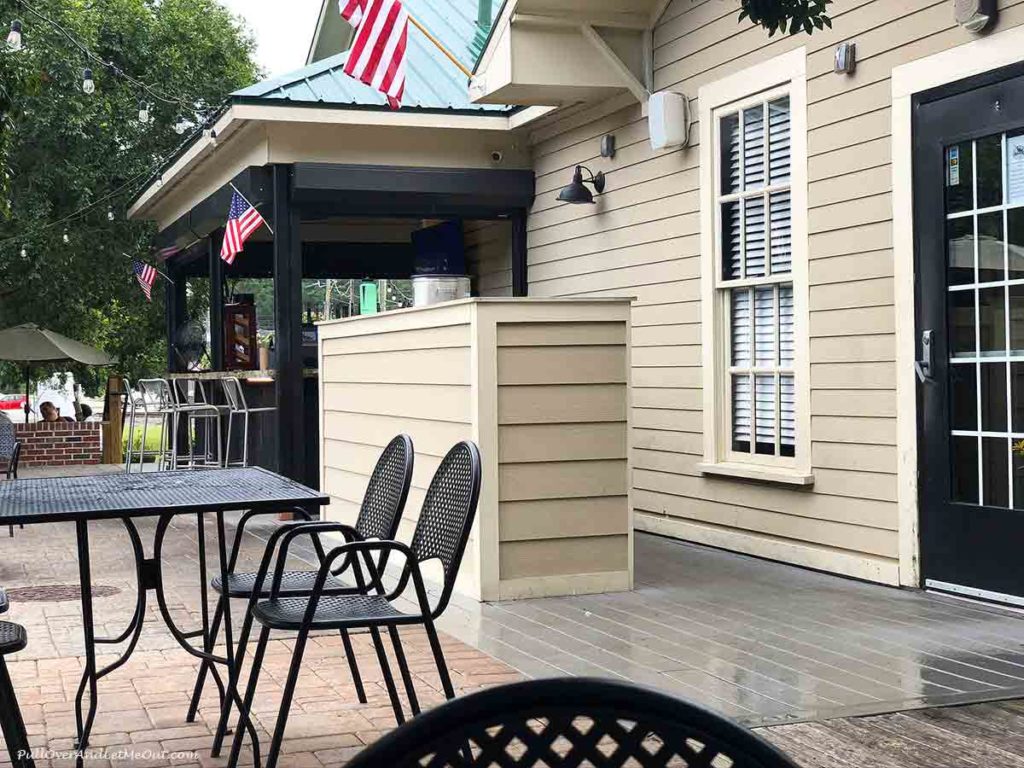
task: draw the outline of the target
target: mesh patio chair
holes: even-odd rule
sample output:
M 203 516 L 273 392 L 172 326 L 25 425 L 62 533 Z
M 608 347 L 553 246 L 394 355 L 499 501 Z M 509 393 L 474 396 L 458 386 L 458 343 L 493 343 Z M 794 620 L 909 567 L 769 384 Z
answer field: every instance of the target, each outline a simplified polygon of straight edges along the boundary
M 10 622 L 0 621 L 0 730 L 3 734 L 12 768 L 34 768 L 34 762 L 32 758 L 25 725 L 6 664 L 6 656 L 23 650 L 27 643 L 27 637 L 24 627 Z M 4 596 L 4 610 L 6 610 L 6 596 Z
M 0 462 L 5 463 L 5 479 L 17 479 L 21 448 L 21 443 L 17 441 L 14 424 L 5 414 L 0 413 Z M 14 533 L 14 525 L 9 527 L 9 535 L 13 537 Z
M 246 524 L 255 516 L 269 513 L 249 512 L 240 519 L 230 555 L 228 585 L 226 591 L 219 577 L 212 579 L 211 588 L 221 596 L 214 615 L 211 635 L 216 637 L 224 614 L 223 599 L 246 598 L 249 604 L 238 639 L 237 665 L 241 665 L 253 620 L 252 609 L 258 599 L 270 597 L 269 569 L 279 545 L 284 557 L 291 541 L 301 532 L 309 534 L 319 561 L 324 563 L 326 556 L 319 536 L 323 533 L 339 533 L 348 541 L 392 540 L 397 533 L 411 483 L 414 464 L 414 447 L 410 436 L 402 434 L 393 438 L 380 455 L 368 482 L 355 525 L 326 522 L 300 522 L 280 527 L 270 536 L 258 572 L 234 572 Z M 320 575 L 317 570 L 306 571 L 282 570 L 277 576 L 278 594 L 293 597 L 309 597 Z M 348 559 L 332 567 L 322 586 L 323 593 L 335 595 L 354 592 L 355 588 L 341 580 L 351 566 L 352 560 Z M 366 703 L 367 699 L 356 657 L 347 628 L 338 627 L 359 702 Z M 232 697 L 222 698 L 222 714 L 214 739 L 213 756 L 218 755 L 226 732 Z M 202 666 L 199 672 L 187 719 L 194 722 L 208 667 Z M 390 667 L 382 666 L 382 672 L 394 705 L 398 698 Z M 371 634 L 383 666 L 386 659 L 378 629 L 374 628 Z
M 475 516 L 480 489 L 481 463 L 478 447 L 469 441 L 456 444 L 445 456 L 430 483 L 410 545 L 394 541 L 353 541 L 331 550 L 322 564 L 310 597 L 288 597 L 281 591 L 289 541 L 282 542 L 270 587 L 270 598 L 257 602 L 250 613 L 261 628 L 243 703 L 246 713 L 251 710 L 271 630 L 293 630 L 297 634 L 277 720 L 267 755 L 266 768 L 276 767 L 309 631 L 330 629 L 387 628 L 395 645 L 395 656 L 405 682 L 413 716 L 420 712 L 405 656 L 398 641 L 398 626 L 424 626 L 445 696 L 454 699 L 454 691 L 434 623 L 448 605 Z M 333 596 L 325 591 L 336 561 L 350 562 L 361 593 Z M 422 563 L 438 560 L 443 568 L 443 584 L 437 604 L 431 607 L 421 571 Z M 398 556 L 402 561 L 397 585 L 389 591 L 382 580 L 387 559 Z M 411 583 L 415 592 L 416 610 L 402 611 L 398 601 Z M 237 765 L 243 735 L 241 727 L 235 733 L 228 765 Z M 399 725 L 405 720 L 400 703 L 391 696 Z M 381 643 L 376 642 L 376 649 L 383 670 L 388 666 Z M 238 668 L 244 655 L 244 647 L 239 645 Z M 307 534 L 301 529 L 294 532 L 295 536 Z
M 382 737 L 352 760 L 347 768 L 377 768 L 383 766 L 520 768 L 570 766 L 660 768 L 683 766 L 690 768 L 799 768 L 784 753 L 747 729 L 699 705 L 629 683 L 601 679 L 569 678 L 530 681 L 489 689 L 444 704 Z

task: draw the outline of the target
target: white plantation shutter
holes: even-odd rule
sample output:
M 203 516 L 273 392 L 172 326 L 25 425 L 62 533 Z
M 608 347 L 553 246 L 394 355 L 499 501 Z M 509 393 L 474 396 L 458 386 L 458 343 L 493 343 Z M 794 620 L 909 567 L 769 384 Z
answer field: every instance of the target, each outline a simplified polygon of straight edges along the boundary
M 794 355 L 795 342 L 793 285 L 788 278 L 792 270 L 791 146 L 790 106 L 788 96 L 722 116 L 719 130 L 721 161 L 721 273 L 729 303 L 729 386 L 732 450 L 739 453 L 792 457 L 796 451 Z M 739 288 L 729 288 L 730 280 L 752 281 Z

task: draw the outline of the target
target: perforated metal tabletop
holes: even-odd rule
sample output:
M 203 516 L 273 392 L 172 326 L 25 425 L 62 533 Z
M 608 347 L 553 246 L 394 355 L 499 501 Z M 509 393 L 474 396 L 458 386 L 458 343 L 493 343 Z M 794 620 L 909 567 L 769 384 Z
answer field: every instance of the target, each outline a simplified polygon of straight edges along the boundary
M 0 483 L 0 525 L 72 521 L 217 511 L 261 509 L 302 505 L 326 505 L 329 497 L 260 467 L 205 470 L 187 470 L 133 474 L 114 474 L 74 477 L 24 479 Z

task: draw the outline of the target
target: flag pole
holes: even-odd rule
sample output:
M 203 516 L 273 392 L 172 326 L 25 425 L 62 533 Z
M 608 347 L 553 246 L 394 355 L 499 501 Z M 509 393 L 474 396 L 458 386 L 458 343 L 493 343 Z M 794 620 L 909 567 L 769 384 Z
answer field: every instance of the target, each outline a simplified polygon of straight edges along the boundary
M 409 14 L 409 20 L 418 30 L 450 60 L 453 65 L 457 68 L 468 78 L 472 78 L 472 72 L 442 43 L 411 14 Z
M 228 183 L 234 191 L 240 196 L 247 205 L 258 211 L 257 207 L 248 200 L 232 182 Z M 261 213 L 261 217 L 270 234 L 274 236 L 274 231 L 270 226 L 265 217 L 264 218 Z

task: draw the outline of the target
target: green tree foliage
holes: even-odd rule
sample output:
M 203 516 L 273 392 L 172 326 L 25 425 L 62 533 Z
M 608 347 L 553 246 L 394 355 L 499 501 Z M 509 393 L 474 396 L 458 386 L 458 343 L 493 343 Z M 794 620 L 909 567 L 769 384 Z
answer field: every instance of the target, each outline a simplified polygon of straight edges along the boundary
M 749 18 L 751 22 L 767 29 L 770 36 L 779 31 L 794 34 L 801 31 L 811 34 L 815 29 L 831 28 L 831 21 L 825 10 L 832 0 L 741 0 L 740 20 Z
M 17 0 L 0 0 L 0 32 L 5 36 L 12 18 L 23 22 L 24 47 L 19 51 L 8 50 L 0 37 L 0 328 L 31 321 L 107 350 L 120 360 L 120 371 L 133 378 L 164 370 L 163 282 L 155 284 L 152 303 L 147 303 L 131 273 L 130 256 L 143 255 L 151 262 L 152 225 L 126 221 L 126 207 L 134 193 L 202 120 L 214 113 L 226 94 L 255 80 L 259 74 L 253 60 L 253 41 L 238 21 L 214 0 L 31 0 L 28 8 Z M 91 62 L 65 36 L 32 13 L 31 7 L 58 23 L 110 65 Z M 82 91 L 84 68 L 92 68 L 96 89 L 90 96 Z M 158 93 L 147 93 L 114 72 L 116 68 L 153 88 Z M 64 223 L 52 224 L 90 204 L 88 212 Z M 106 372 L 79 371 L 79 377 L 94 382 Z M 140 103 L 147 105 L 149 121 L 140 121 Z

